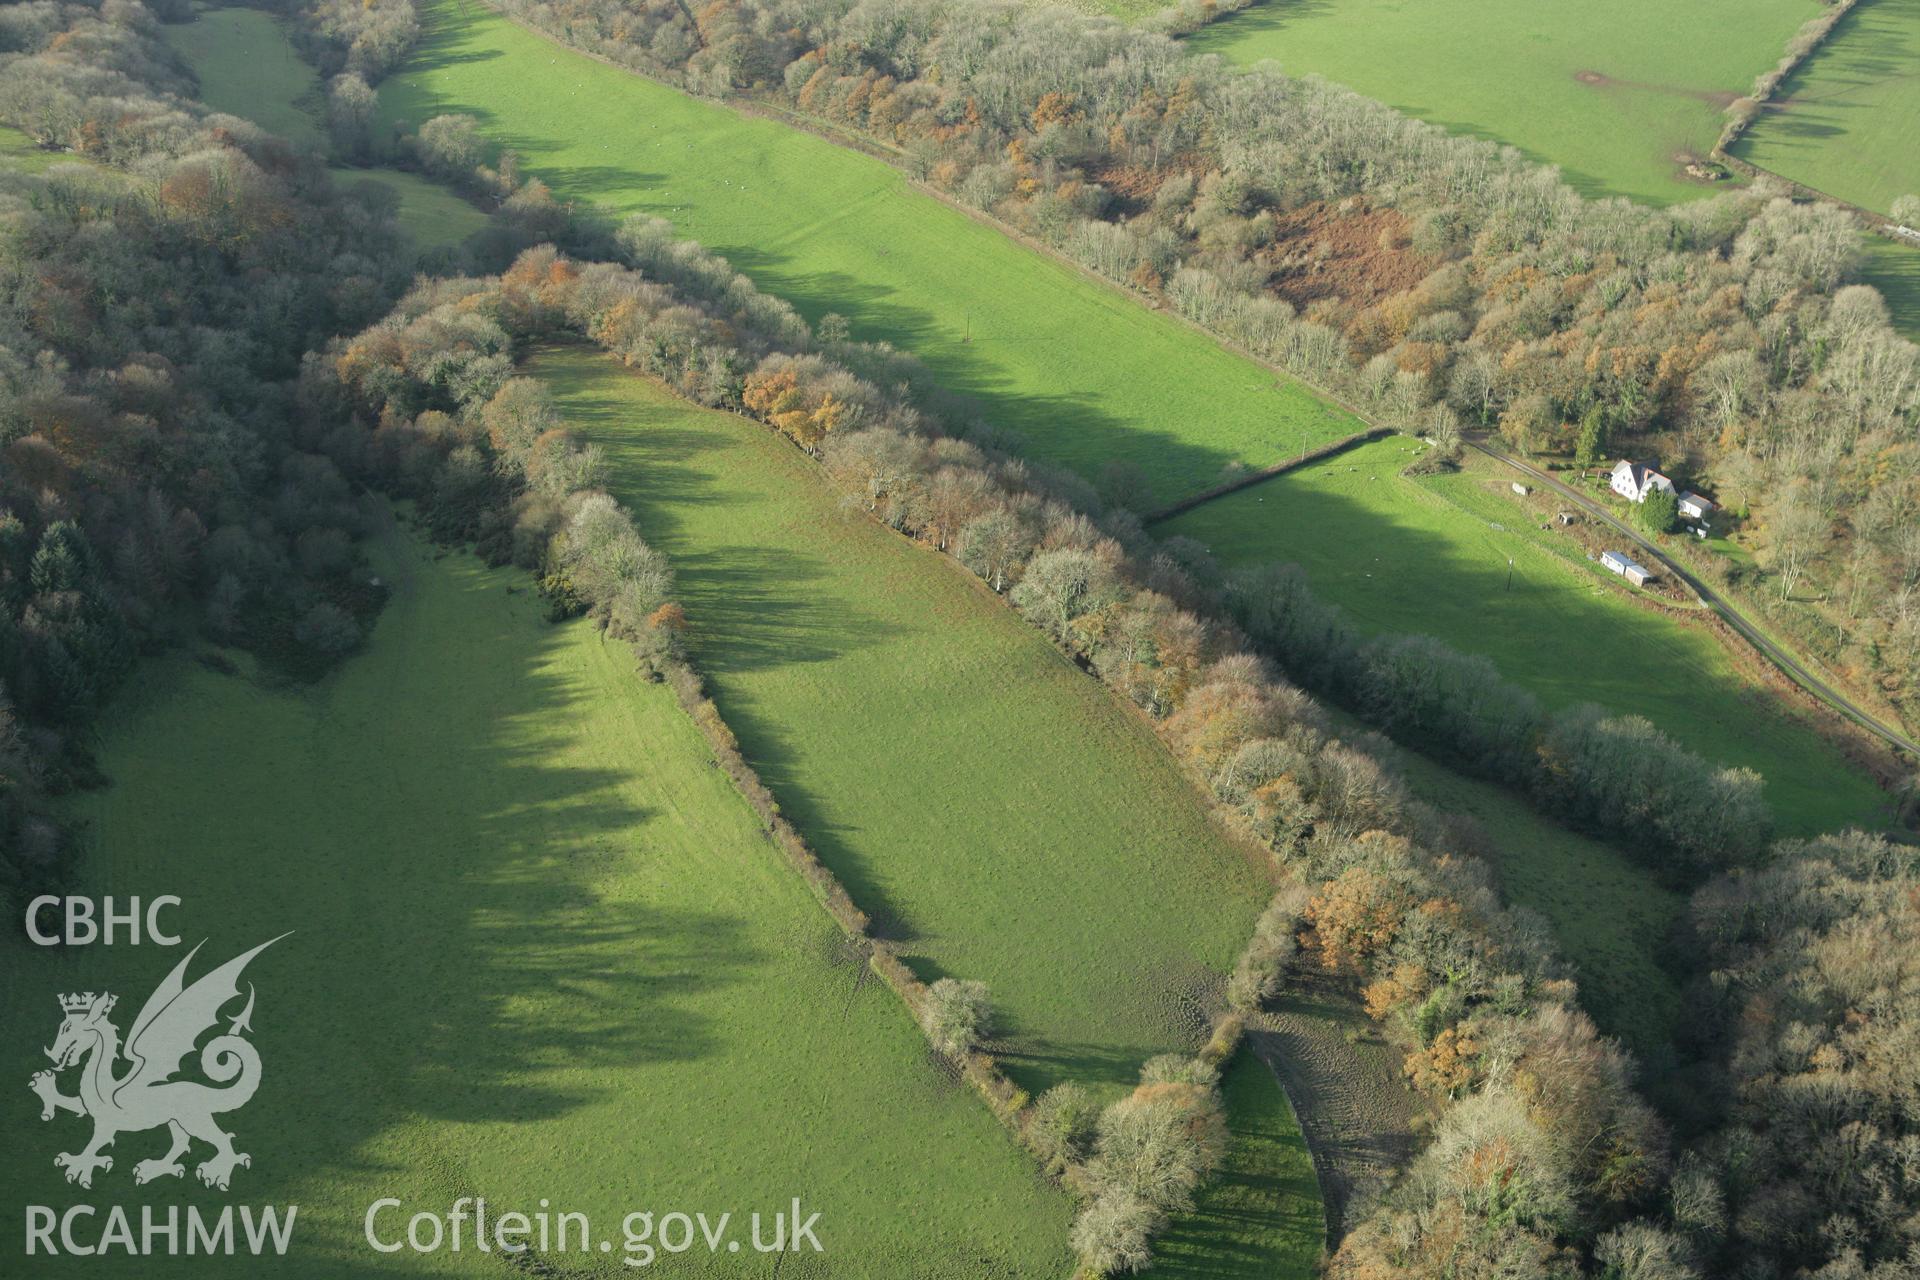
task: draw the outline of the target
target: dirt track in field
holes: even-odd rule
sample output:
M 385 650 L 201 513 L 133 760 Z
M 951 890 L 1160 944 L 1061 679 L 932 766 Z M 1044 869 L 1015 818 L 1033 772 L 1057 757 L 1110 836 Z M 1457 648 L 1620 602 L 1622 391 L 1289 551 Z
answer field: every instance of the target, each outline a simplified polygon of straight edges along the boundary
M 1415 1151 L 1414 1119 L 1423 1104 L 1405 1084 L 1400 1069 L 1401 1055 L 1382 1040 L 1346 985 L 1324 975 L 1297 971 L 1289 977 L 1288 989 L 1248 1026 L 1248 1044 L 1277 1077 L 1292 1105 L 1315 1165 L 1325 1205 L 1328 1249 L 1333 1249 Z

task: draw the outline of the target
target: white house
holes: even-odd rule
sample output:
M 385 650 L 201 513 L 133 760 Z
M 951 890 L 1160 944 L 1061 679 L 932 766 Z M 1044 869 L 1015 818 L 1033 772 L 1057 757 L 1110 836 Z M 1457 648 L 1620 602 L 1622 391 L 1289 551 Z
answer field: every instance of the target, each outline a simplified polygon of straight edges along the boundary
M 1677 501 L 1677 510 L 1681 516 L 1696 520 L 1706 520 L 1717 508 L 1712 501 L 1692 491 L 1685 491 L 1680 494 Z
M 1676 489 L 1669 478 L 1649 467 L 1622 459 L 1613 469 L 1611 477 L 1611 489 L 1633 502 L 1644 502 L 1653 491 L 1660 490 L 1672 493 Z

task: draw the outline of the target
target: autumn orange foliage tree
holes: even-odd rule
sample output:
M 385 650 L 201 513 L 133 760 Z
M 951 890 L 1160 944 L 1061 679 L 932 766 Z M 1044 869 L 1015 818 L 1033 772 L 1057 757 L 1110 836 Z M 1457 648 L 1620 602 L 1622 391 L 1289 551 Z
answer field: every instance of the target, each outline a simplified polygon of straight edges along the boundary
M 797 374 L 791 369 L 780 369 L 768 373 L 756 372 L 746 379 L 742 398 L 746 408 L 763 418 L 810 452 L 816 452 L 827 435 L 839 425 L 845 414 L 845 408 L 829 391 L 811 395 L 800 384 Z

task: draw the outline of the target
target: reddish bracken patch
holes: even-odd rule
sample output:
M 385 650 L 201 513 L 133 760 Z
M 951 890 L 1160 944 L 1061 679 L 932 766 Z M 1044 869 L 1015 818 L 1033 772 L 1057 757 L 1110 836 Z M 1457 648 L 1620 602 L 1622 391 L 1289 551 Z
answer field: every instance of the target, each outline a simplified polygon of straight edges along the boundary
M 1276 216 L 1274 244 L 1261 254 L 1261 262 L 1271 273 L 1271 286 L 1277 294 L 1299 307 L 1329 297 L 1363 308 L 1416 285 L 1439 265 L 1439 260 L 1415 252 L 1409 243 L 1410 222 L 1396 210 L 1353 207 L 1344 212 L 1321 201 Z
M 1087 177 L 1109 192 L 1120 212 L 1130 215 L 1145 210 L 1150 204 L 1160 184 L 1181 171 L 1175 167 L 1156 170 L 1143 166 L 1108 165 L 1088 172 Z

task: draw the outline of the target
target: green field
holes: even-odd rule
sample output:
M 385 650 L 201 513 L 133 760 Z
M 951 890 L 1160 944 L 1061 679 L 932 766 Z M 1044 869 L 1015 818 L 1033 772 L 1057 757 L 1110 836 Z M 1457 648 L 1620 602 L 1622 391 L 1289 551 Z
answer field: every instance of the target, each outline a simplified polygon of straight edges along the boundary
M 1065 1078 L 1131 1085 L 1141 1062 L 1156 1053 L 1196 1045 L 1195 1005 L 1234 961 L 1264 900 L 1268 873 L 1258 857 L 1215 832 L 1197 795 L 1150 729 L 946 557 L 915 547 L 841 504 L 809 458 L 745 418 L 693 407 L 587 347 L 545 351 L 529 367 L 555 389 L 570 425 L 607 450 L 612 489 L 675 567 L 696 663 L 709 676 L 721 711 L 789 816 L 921 974 L 985 979 L 1008 1016 L 1005 1061 L 1018 1082 L 1036 1090 Z
M 92 827 L 80 892 L 183 897 L 171 919 L 190 942 L 210 938 L 195 971 L 289 929 L 249 970 L 265 1084 L 250 1106 L 225 1118 L 254 1162 L 235 1174 L 233 1202 L 300 1205 L 295 1255 L 273 1275 L 462 1274 L 508 1269 L 474 1254 L 377 1257 L 359 1239 L 364 1208 L 382 1195 L 443 1213 L 457 1195 L 484 1195 L 497 1212 L 540 1204 L 583 1211 L 617 1243 L 612 1255 L 554 1257 L 566 1274 L 622 1275 L 619 1224 L 628 1210 L 770 1211 L 797 1195 L 820 1214 L 825 1257 L 789 1257 L 784 1275 L 1065 1277 L 1068 1208 L 974 1096 L 930 1066 L 924 1041 L 891 992 L 835 958 L 838 932 L 769 842 L 666 687 L 639 680 L 629 654 L 584 622 L 553 628 L 525 578 L 392 536 L 374 565 L 397 589 L 367 649 L 318 687 L 280 692 L 179 659 L 152 665 L 104 737 L 103 762 L 114 783 L 75 806 Z M 11 1035 L 1 1193 L 11 1204 L 217 1204 L 229 1199 L 189 1181 L 133 1189 L 132 1164 L 163 1149 L 164 1134 L 124 1134 L 90 1193 L 64 1184 L 51 1158 L 84 1140 L 73 1116 L 42 1125 L 26 1084 L 59 1020 L 56 991 L 113 989 L 122 1030 L 180 952 L 120 945 L 51 953 L 27 948 L 14 933 L 0 967 L 0 1010 Z M 142 1264 L 140 1275 L 259 1275 L 257 1263 L 186 1258 Z M 748 1275 L 749 1267 L 689 1254 L 661 1262 L 676 1274 Z M 86 1261 L 28 1265 L 32 1275 L 132 1272 Z M 17 1216 L 0 1233 L 0 1247 L 18 1259 Z
M 1538 161 L 1560 165 L 1568 182 L 1589 195 L 1623 195 L 1661 203 L 1690 198 L 1714 189 L 1686 178 L 1675 158 L 1681 153 L 1708 154 L 1722 125 L 1722 105 L 1746 91 L 1755 75 L 1774 64 L 1797 27 L 1820 11 L 1812 0 L 1702 0 L 1681 6 L 1641 0 L 1599 6 L 1572 0 L 1265 0 L 1188 38 L 1191 48 L 1247 64 L 1271 58 L 1292 74 L 1316 73 L 1449 130 L 1513 145 Z
M 1322 1251 L 1325 1227 L 1312 1160 L 1297 1123 L 1270 1069 L 1244 1047 L 1229 1065 L 1221 1081 L 1229 1118 L 1230 1139 L 1224 1166 L 1197 1192 L 1192 1212 L 1178 1216 L 1154 1243 L 1156 1259 L 1148 1274 L 1167 1280 L 1272 1280 L 1310 1276 Z
M 1876 234 L 1868 236 L 1862 280 L 1878 289 L 1887 301 L 1895 327 L 1911 340 L 1920 341 L 1920 244 L 1906 245 Z
M 357 168 L 335 167 L 329 171 L 338 185 L 346 188 L 365 181 L 387 189 L 397 201 L 396 219 L 419 247 L 427 249 L 456 246 L 487 225 L 486 213 L 444 185 L 406 171 L 383 168 Z
M 263 128 L 304 146 L 321 147 L 323 140 L 315 115 L 322 98 L 315 71 L 297 56 L 283 24 L 268 13 L 246 8 L 202 9 L 192 22 L 163 27 L 168 43 L 189 62 L 199 79 L 201 100 L 217 110 L 252 120 Z M 342 187 L 368 181 L 386 189 L 397 199 L 397 221 L 422 249 L 455 246 L 486 225 L 486 214 L 448 188 L 411 173 L 393 169 L 335 167 L 330 173 Z
M 45 149 L 38 146 L 29 135 L 11 126 L 0 124 L 0 168 L 30 173 L 41 173 L 59 163 L 87 163 L 78 157 L 64 152 Z
M 1535 529 L 1541 519 L 1507 499 L 1505 476 L 1470 471 L 1416 482 L 1399 476 L 1415 445 L 1391 438 L 1207 505 L 1158 529 L 1194 537 L 1228 564 L 1286 560 L 1302 564 L 1319 595 L 1339 604 L 1366 631 L 1427 633 L 1463 650 L 1489 655 L 1506 675 L 1555 708 L 1588 700 L 1621 712 L 1643 713 L 1681 742 L 1710 759 L 1753 767 L 1767 778 L 1767 795 L 1787 832 L 1810 833 L 1877 819 L 1885 797 L 1812 730 L 1790 719 L 1769 694 L 1738 674 L 1724 645 L 1711 632 L 1644 609 L 1565 538 Z
M 1269 463 L 1357 429 L 1352 419 L 1256 364 L 1225 352 L 1205 336 L 1154 314 L 1122 293 L 1016 243 L 998 231 L 909 188 L 902 174 L 875 159 L 792 128 L 698 99 L 562 48 L 482 8 L 439 0 L 422 8 L 426 36 L 415 60 L 381 86 L 383 110 L 391 118 L 415 123 L 441 112 L 469 112 L 559 194 L 615 214 L 641 212 L 664 217 L 811 317 L 834 311 L 849 318 L 855 338 L 888 340 L 922 358 L 943 388 L 976 398 L 993 424 L 1024 436 L 1029 454 L 1096 475 L 1108 460 L 1131 460 L 1149 475 L 1163 500 L 1213 483 L 1228 462 Z
M 1010 1075 L 1032 1091 L 1069 1078 L 1119 1092 L 1149 1055 L 1195 1048 L 1223 972 L 1244 944 L 1268 884 L 1260 854 L 1234 845 L 1212 827 L 1197 794 L 1147 727 L 945 556 L 915 547 L 839 503 L 809 459 L 749 420 L 692 406 L 587 347 L 543 350 L 529 368 L 554 388 L 570 424 L 607 451 L 612 488 L 675 567 L 693 652 L 729 725 L 788 815 L 919 974 L 987 980 L 1005 1024 L 993 1049 Z M 1319 1252 L 1317 1188 L 1294 1175 L 1298 1134 L 1244 1081 L 1232 1122 L 1243 1131 L 1227 1176 L 1243 1198 L 1237 1212 L 1207 1201 L 1178 1230 L 1195 1257 L 1238 1253 L 1304 1276 Z M 1268 1193 L 1263 1206 L 1245 1198 L 1249 1181 Z
M 324 142 L 316 114 L 322 100 L 315 70 L 298 57 L 279 19 L 257 9 L 236 8 L 200 8 L 192 22 L 165 25 L 162 30 L 168 43 L 189 63 L 199 80 L 200 100 L 217 111 L 247 119 L 292 142 L 317 148 Z
M 1920 128 L 1920 0 L 1864 0 L 1838 25 L 1830 39 L 1786 81 L 1734 150 L 1752 163 L 1838 198 L 1886 214 L 1897 196 L 1920 193 L 1920 149 L 1913 141 Z

